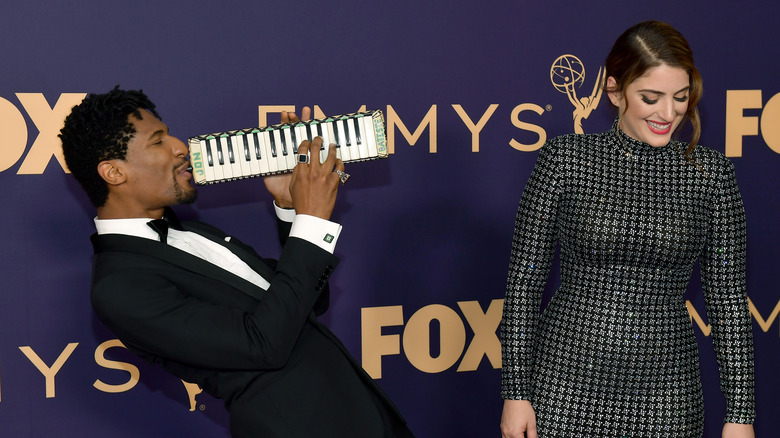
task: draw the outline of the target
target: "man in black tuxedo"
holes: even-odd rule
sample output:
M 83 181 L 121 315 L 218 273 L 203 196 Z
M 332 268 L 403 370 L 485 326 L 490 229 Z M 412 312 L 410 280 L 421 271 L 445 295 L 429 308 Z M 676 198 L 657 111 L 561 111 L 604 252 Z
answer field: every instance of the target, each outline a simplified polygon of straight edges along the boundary
M 151 363 L 157 363 L 182 380 L 198 384 L 205 391 L 223 400 L 230 413 L 231 434 L 235 437 L 412 437 L 397 409 L 316 315 L 325 311 L 328 301 L 327 281 L 338 261 L 332 253 L 342 226 L 329 221 L 344 167 L 331 144 L 327 160 L 321 165 L 318 159 L 298 164 L 292 174 L 265 177 L 265 185 L 273 197 L 283 249 L 278 261 L 261 258 L 252 248 L 212 226 L 196 222 L 179 223 L 169 206 L 194 202 L 198 194 L 192 184 L 186 144 L 171 136 L 149 99 L 141 92 L 115 89 L 103 95 L 91 94 L 71 111 L 60 134 L 67 165 L 97 207 L 96 229 L 92 239 L 95 252 L 91 298 L 95 313 L 130 349 Z M 322 138 L 301 142 L 298 154 L 320 149 Z M 297 121 L 295 114 L 282 113 L 282 122 Z

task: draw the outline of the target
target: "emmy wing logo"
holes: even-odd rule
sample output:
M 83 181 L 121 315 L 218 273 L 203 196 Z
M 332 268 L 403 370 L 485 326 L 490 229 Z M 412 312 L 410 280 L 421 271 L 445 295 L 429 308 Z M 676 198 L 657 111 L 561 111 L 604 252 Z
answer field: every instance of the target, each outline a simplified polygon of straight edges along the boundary
M 604 68 L 600 66 L 593 89 L 588 97 L 578 98 L 576 89 L 581 87 L 585 81 L 585 69 L 583 63 L 575 56 L 568 53 L 557 58 L 553 63 L 550 70 L 550 76 L 552 84 L 558 91 L 567 95 L 574 108 L 573 114 L 574 132 L 580 134 L 584 133 L 582 127 L 582 120 L 587 118 L 593 110 L 597 108 L 602 94 L 605 72 Z

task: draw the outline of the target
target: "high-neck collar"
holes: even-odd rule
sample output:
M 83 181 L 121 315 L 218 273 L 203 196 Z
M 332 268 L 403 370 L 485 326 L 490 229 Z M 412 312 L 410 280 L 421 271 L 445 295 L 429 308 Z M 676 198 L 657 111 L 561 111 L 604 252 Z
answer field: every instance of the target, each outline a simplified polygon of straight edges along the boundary
M 617 117 L 613 123 L 611 131 L 617 140 L 617 144 L 626 149 L 626 152 L 636 156 L 651 156 L 664 153 L 675 148 L 672 146 L 673 140 L 663 146 L 659 146 L 657 147 L 633 138 L 625 133 L 619 126 L 619 120 Z

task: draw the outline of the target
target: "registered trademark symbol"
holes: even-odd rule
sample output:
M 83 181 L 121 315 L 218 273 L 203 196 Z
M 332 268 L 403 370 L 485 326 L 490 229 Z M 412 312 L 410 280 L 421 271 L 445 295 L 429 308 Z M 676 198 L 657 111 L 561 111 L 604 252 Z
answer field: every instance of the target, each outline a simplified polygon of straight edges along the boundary
M 545 110 L 549 112 L 550 111 L 552 110 L 552 106 L 551 104 L 547 104 L 545 107 Z
M 206 408 L 205 404 L 200 404 L 199 406 L 199 410 L 201 411 L 205 411 L 206 409 Z

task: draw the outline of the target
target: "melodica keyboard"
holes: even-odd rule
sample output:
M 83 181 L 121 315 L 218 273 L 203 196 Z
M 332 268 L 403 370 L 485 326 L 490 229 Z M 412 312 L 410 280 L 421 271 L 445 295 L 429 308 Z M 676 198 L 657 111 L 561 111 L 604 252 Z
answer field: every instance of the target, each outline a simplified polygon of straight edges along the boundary
M 323 138 L 323 146 L 319 153 L 320 162 L 324 162 L 328 152 L 328 144 L 335 143 L 337 156 L 344 162 L 356 162 L 388 157 L 384 118 L 381 109 L 303 121 L 201 135 L 189 138 L 190 157 L 195 183 L 199 185 L 211 184 L 281 173 L 291 172 L 297 163 L 298 145 L 304 140 L 312 141 L 317 135 Z M 310 150 L 309 154 L 312 160 L 314 156 Z

